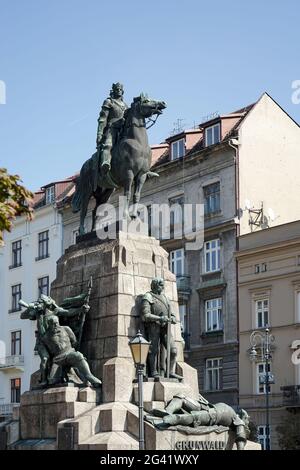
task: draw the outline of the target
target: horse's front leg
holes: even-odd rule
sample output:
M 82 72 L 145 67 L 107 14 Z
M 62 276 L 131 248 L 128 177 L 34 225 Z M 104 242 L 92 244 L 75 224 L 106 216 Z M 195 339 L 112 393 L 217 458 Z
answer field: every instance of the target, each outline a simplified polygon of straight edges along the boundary
M 134 177 L 133 172 L 129 171 L 131 172 L 128 172 L 126 180 L 124 186 L 124 195 L 126 199 L 125 204 L 123 215 L 124 218 L 128 219 L 130 218 L 129 211 L 129 207 L 131 195 L 131 190 Z
M 133 198 L 133 210 L 131 216 L 131 218 L 137 218 L 138 214 L 138 205 L 140 200 L 142 188 L 145 182 L 147 177 L 147 173 L 143 173 L 145 174 L 139 175 L 137 176 L 135 180 L 135 188 Z

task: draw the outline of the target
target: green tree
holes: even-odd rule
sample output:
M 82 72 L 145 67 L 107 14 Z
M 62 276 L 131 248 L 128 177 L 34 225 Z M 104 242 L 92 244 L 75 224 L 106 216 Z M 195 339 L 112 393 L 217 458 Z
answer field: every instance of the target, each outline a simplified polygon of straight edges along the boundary
M 32 217 L 33 211 L 31 204 L 33 198 L 33 194 L 19 183 L 21 182 L 19 175 L 12 175 L 8 174 L 6 169 L 0 167 L 0 246 L 3 245 L 3 231 L 11 231 L 13 222 L 17 216 L 26 215 L 31 221 Z
M 278 441 L 280 449 L 285 450 L 300 450 L 300 413 L 295 413 L 288 416 L 283 419 L 281 424 L 277 426 L 276 430 L 278 434 Z

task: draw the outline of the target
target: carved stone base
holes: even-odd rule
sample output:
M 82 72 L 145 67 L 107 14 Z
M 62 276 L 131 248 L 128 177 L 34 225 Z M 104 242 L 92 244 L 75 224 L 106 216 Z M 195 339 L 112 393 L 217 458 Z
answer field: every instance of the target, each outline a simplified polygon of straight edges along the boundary
M 58 423 L 62 420 L 69 418 L 73 418 L 86 412 L 95 407 L 99 398 L 99 392 L 90 388 L 66 387 L 51 388 L 46 390 L 36 390 L 24 393 L 21 397 L 21 402 L 19 410 L 20 422 L 20 438 L 23 440 L 34 439 L 38 440 L 45 439 L 56 439 Z

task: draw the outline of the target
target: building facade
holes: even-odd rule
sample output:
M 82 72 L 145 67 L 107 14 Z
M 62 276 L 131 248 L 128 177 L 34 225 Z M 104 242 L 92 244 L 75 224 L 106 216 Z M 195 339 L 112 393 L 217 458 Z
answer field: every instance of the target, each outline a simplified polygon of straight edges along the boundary
M 3 419 L 11 414 L 13 404 L 19 403 L 21 394 L 29 389 L 31 374 L 39 368 L 39 356 L 34 353 L 36 322 L 20 319 L 20 311 L 19 300 L 22 299 L 27 302 L 35 301 L 41 293 L 49 295 L 51 283 L 56 278 L 56 262 L 61 255 L 63 247 L 62 218 L 57 209 L 56 204 L 65 193 L 72 182 L 72 178 L 62 181 L 49 184 L 34 194 L 34 217 L 32 221 L 28 221 L 25 217 L 18 217 L 11 232 L 5 234 L 4 240 L 5 244 L 0 250 L 0 279 L 1 287 L 0 312 L 0 419 Z
M 266 446 L 266 386 L 260 378 L 266 373 L 266 362 L 261 356 L 261 351 L 259 342 L 255 361 L 250 361 L 250 335 L 255 330 L 263 334 L 268 324 L 274 339 L 271 343 L 271 357 L 269 371 L 274 377 L 275 384 L 269 385 L 270 441 L 271 449 L 279 449 L 277 427 L 284 423 L 286 418 L 300 422 L 300 365 L 292 360 L 292 355 L 300 345 L 300 221 L 241 236 L 240 241 L 240 248 L 237 254 L 239 279 L 239 305 L 240 353 L 239 360 L 240 380 L 239 384 L 240 394 L 240 406 L 247 410 L 258 427 L 259 440 Z

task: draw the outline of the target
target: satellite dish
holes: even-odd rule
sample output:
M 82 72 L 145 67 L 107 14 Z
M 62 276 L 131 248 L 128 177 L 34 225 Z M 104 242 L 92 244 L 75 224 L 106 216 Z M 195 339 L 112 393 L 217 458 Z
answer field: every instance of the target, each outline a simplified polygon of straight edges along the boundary
M 271 221 L 274 221 L 276 218 L 276 216 L 273 210 L 274 209 L 269 208 L 268 211 L 268 216 Z
M 246 199 L 245 202 L 245 208 L 248 210 L 252 209 L 251 208 L 251 204 L 250 200 Z

